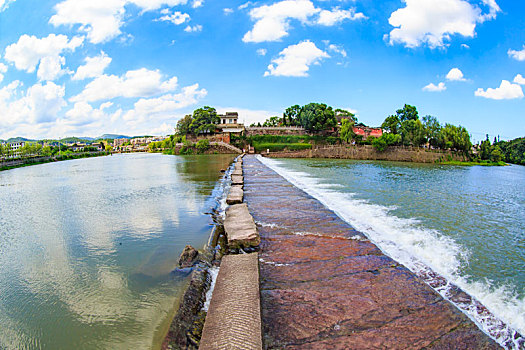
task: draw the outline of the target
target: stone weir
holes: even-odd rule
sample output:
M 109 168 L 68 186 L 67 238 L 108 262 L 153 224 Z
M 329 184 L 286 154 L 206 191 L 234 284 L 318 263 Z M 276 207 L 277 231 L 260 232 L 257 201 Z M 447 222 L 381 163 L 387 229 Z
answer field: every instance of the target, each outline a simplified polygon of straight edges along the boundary
M 260 289 L 263 337 L 263 348 L 270 349 L 497 349 L 501 347 L 484 333 L 464 314 L 405 267 L 385 255 L 361 233 L 355 230 L 319 202 L 287 181 L 252 156 L 245 156 L 244 161 L 244 200 L 256 222 L 261 239 L 259 255 L 260 269 Z

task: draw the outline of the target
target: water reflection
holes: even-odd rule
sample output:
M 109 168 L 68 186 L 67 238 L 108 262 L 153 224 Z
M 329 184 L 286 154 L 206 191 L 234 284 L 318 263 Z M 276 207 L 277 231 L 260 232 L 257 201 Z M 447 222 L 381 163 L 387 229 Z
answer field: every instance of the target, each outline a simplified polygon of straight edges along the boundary
M 147 349 L 158 343 L 184 280 L 169 274 L 185 244 L 203 246 L 210 231 L 210 218 L 203 213 L 209 211 L 209 197 L 222 168 L 231 160 L 232 156 L 198 157 L 180 157 L 156 155 L 124 155 L 64 162 L 17 169 L 0 173 L 0 309 L 0 348 L 41 348 L 64 349 L 100 348 Z M 185 167 L 185 163 L 201 163 Z

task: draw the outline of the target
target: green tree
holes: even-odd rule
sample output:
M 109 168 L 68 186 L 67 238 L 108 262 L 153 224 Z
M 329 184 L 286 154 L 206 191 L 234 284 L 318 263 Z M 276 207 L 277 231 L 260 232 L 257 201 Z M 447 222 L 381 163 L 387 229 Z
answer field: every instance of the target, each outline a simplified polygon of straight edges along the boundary
M 413 120 L 418 120 L 419 118 L 418 112 L 416 107 L 411 105 L 405 104 L 403 108 L 396 111 L 396 115 L 398 116 L 400 122 L 403 123 L 404 121 Z
M 330 107 L 325 104 L 311 103 L 302 107 L 300 115 L 299 114 L 300 125 L 310 132 L 318 132 L 330 129 L 335 127 L 337 123 L 334 112 L 331 107 Z
M 281 118 L 280 118 L 277 116 L 273 116 L 269 118 L 263 123 L 263 127 L 275 127 L 279 126 L 281 122 Z
M 196 148 L 198 152 L 199 153 L 203 153 L 209 149 L 210 147 L 210 143 L 208 139 L 200 139 L 196 144 Z
M 0 144 L 0 158 L 3 158 L 4 157 L 6 153 L 6 149 L 5 147 L 1 142 Z
M 439 147 L 439 143 L 441 128 L 442 128 L 439 122 L 435 117 L 428 115 L 424 117 L 423 118 L 423 124 L 425 129 L 426 137 L 430 145 L 434 147 Z
M 347 119 L 345 118 L 341 120 L 341 126 L 339 131 L 341 139 L 346 142 L 348 143 L 353 139 L 355 134 L 354 133 L 353 129 L 354 125 L 355 125 L 353 120 Z
M 176 132 L 177 134 L 182 136 L 188 134 L 190 130 L 190 126 L 192 122 L 192 117 L 191 115 L 187 115 L 180 119 L 177 123 Z
M 53 150 L 51 146 L 44 146 L 42 149 L 42 155 L 47 156 L 51 156 L 53 154 Z
M 195 135 L 205 132 L 210 133 L 214 133 L 217 125 L 220 121 L 220 120 L 214 107 L 205 106 L 194 111 L 191 124 L 189 126 L 189 132 Z
M 401 143 L 401 135 L 397 134 L 390 133 L 386 133 L 381 136 L 382 137 L 376 138 L 375 137 L 372 141 L 372 145 L 377 151 L 382 152 L 388 148 L 389 146 L 396 145 L 400 143 Z
M 495 145 L 497 146 L 494 146 L 492 151 L 491 154 L 491 161 L 495 162 L 499 162 L 502 160 L 503 156 L 502 152 L 499 146 Z
M 479 153 L 480 159 L 485 160 L 489 160 L 491 157 L 492 146 L 489 140 L 488 135 L 486 135 L 486 140 L 482 141 L 479 148 Z
M 401 125 L 400 133 L 402 137 L 402 141 L 404 145 L 408 145 L 419 146 L 426 142 L 426 133 L 423 124 L 420 120 L 416 119 L 409 119 L 402 122 Z
M 398 134 L 401 127 L 401 124 L 398 116 L 396 115 L 390 115 L 392 116 L 388 116 L 382 124 L 381 127 L 385 132 L 394 134 Z
M 301 107 L 298 105 L 294 105 L 288 108 L 287 108 L 283 114 L 283 125 L 288 126 L 300 126 L 299 117 L 301 111 Z
M 440 140 L 440 144 L 441 148 L 448 149 L 453 149 L 467 153 L 471 150 L 472 144 L 468 132 L 465 127 L 460 126 L 456 126 L 449 124 L 445 124 L 441 131 Z
M 111 152 L 113 151 L 113 147 L 109 144 L 106 144 L 105 147 L 105 151 L 107 152 Z

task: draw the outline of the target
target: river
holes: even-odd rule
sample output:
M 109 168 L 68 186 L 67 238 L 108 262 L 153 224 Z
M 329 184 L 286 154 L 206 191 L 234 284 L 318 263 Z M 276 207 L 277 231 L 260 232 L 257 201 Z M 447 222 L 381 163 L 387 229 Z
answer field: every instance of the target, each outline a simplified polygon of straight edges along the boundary
M 259 159 L 298 187 L 320 201 L 353 226 L 364 233 L 386 253 L 420 275 L 430 268 L 480 301 L 497 319 L 491 318 L 474 305 L 462 305 L 462 309 L 484 329 L 501 343 L 513 337 L 514 330 L 525 335 L 525 167 L 513 165 L 504 167 L 468 167 L 389 162 L 314 159 Z M 447 298 L 447 287 L 438 291 Z M 509 328 L 503 329 L 499 321 L 503 321 Z
M 184 157 L 155 154 L 132 154 L 57 162 L 0 172 L 0 349 L 142 349 L 159 348 L 187 278 L 171 273 L 176 266 L 179 254 L 187 243 L 201 249 L 210 235 L 212 222 L 209 212 L 219 204 L 221 169 L 225 169 L 234 157 L 229 155 L 191 156 Z

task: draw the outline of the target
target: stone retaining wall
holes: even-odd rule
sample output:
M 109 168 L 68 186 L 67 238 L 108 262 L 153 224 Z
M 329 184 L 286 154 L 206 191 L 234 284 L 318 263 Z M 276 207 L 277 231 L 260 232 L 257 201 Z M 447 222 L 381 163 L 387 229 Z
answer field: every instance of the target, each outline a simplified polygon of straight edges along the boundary
M 377 151 L 373 146 L 367 145 L 350 145 L 346 146 L 322 147 L 309 150 L 286 152 L 275 152 L 268 154 L 269 157 L 278 158 L 321 158 L 344 159 L 367 160 L 381 160 L 410 162 L 427 163 L 433 163 L 450 160 L 459 161 L 464 161 L 469 160 L 463 155 L 449 151 L 431 150 L 419 148 L 405 147 L 390 147 L 383 152 Z

